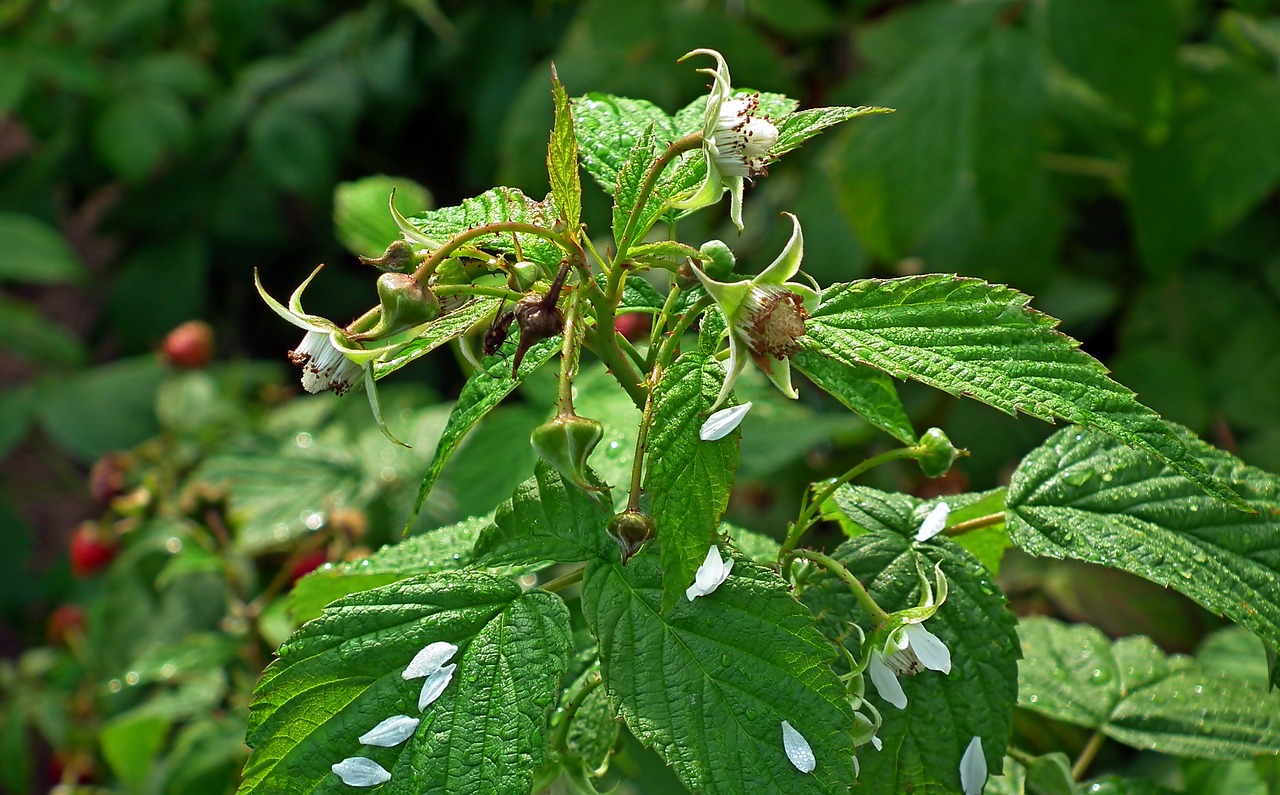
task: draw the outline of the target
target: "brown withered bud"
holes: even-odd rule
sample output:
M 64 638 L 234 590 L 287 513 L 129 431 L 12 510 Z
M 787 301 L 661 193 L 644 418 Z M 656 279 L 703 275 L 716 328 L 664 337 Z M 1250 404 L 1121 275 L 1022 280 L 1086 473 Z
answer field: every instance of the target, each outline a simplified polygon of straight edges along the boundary
M 543 296 L 534 294 L 523 297 L 517 304 L 514 310 L 515 320 L 520 330 L 520 336 L 514 357 L 512 377 L 515 377 L 521 362 L 527 350 L 537 343 L 562 332 L 564 325 L 564 317 L 550 294 Z
M 653 519 L 641 511 L 630 509 L 613 517 L 609 522 L 607 528 L 609 534 L 620 547 L 621 561 L 624 565 L 650 540 L 654 538 L 656 531 Z

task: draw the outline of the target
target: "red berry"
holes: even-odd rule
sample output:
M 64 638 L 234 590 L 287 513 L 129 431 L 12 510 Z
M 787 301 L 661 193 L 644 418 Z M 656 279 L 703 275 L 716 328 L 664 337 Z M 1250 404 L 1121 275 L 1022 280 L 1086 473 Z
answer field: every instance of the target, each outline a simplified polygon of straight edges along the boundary
M 299 579 L 327 562 L 327 552 L 323 549 L 318 549 L 310 552 L 296 560 L 291 570 L 291 581 L 295 582 Z
M 83 633 L 86 622 L 86 615 L 81 605 L 69 603 L 60 606 L 53 611 L 49 617 L 46 627 L 46 637 L 48 644 L 57 646 L 66 645 L 69 637 L 73 634 Z
M 650 318 L 642 313 L 631 313 L 617 316 L 614 322 L 615 331 L 620 332 L 627 340 L 634 341 L 646 337 L 650 323 Z
M 173 329 L 165 338 L 161 347 L 162 354 L 167 362 L 174 367 L 185 369 L 197 369 L 205 366 L 212 357 L 214 349 L 214 331 L 205 321 L 193 320 L 184 323 Z
M 80 578 L 90 577 L 108 565 L 117 553 L 117 547 L 113 539 L 92 522 L 85 522 L 77 529 L 70 542 L 69 549 L 70 562 L 73 574 Z

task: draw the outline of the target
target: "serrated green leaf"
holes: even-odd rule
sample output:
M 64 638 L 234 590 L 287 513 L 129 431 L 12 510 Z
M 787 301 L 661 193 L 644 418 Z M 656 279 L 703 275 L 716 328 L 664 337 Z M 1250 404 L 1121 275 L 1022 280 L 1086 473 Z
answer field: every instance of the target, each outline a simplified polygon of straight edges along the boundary
M 319 616 L 324 606 L 342 597 L 391 583 L 414 576 L 461 568 L 471 563 L 473 546 L 482 529 L 489 524 L 489 517 L 471 517 L 455 524 L 418 535 L 384 547 L 368 557 L 334 566 L 326 565 L 300 579 L 289 594 L 289 610 L 294 621 L 300 624 Z
M 776 563 L 781 546 L 780 541 L 761 533 L 724 522 L 720 527 L 720 533 L 728 537 L 733 546 L 747 558 L 762 565 L 771 565 Z
M 1004 286 L 945 274 L 834 285 L 824 291 L 822 304 L 807 322 L 808 348 L 845 364 L 867 364 L 899 378 L 910 378 L 956 395 L 975 398 L 1010 414 L 1023 412 L 1048 422 L 1060 418 L 1097 429 L 1152 454 L 1211 495 L 1247 511 L 1247 506 L 1228 486 L 1210 474 L 1158 415 L 1138 402 L 1131 391 L 1109 379 L 1105 367 L 1079 349 L 1079 343 L 1056 330 L 1057 321 L 1027 306 L 1030 297 Z
M 1242 513 L 1209 497 L 1144 453 L 1128 448 L 1103 435 L 1080 428 L 1068 428 L 1055 434 L 1022 462 L 1012 478 L 1007 504 L 1013 542 L 1032 554 L 1084 560 L 1117 568 L 1179 591 L 1210 610 L 1227 617 L 1273 643 L 1280 641 L 1280 594 L 1276 587 L 1280 566 L 1274 555 L 1280 524 L 1280 478 L 1252 467 L 1177 428 L 1177 433 L 1206 470 L 1235 488 L 1256 513 Z
M 1088 727 L 1127 745 L 1176 755 L 1216 759 L 1241 759 L 1275 751 L 1280 745 L 1280 695 L 1257 690 L 1242 681 L 1206 672 L 1191 658 L 1179 655 L 1167 657 L 1145 636 L 1124 637 L 1113 644 L 1098 629 L 1085 625 L 1068 625 L 1046 617 L 1023 619 L 1018 628 L 1024 658 L 1018 669 L 1019 706 L 1073 724 Z
M 916 444 L 917 437 L 891 377 L 883 372 L 867 367 L 847 366 L 810 351 L 802 351 L 791 359 L 792 364 L 816 385 L 830 394 L 843 405 L 876 427 L 905 444 Z
M 618 175 L 627 162 L 636 144 L 652 124 L 658 140 L 665 145 L 675 138 L 671 119 L 662 109 L 650 102 L 598 93 L 592 93 L 572 100 L 574 123 L 580 145 L 582 164 L 605 192 L 613 195 L 618 184 Z
M 598 501 L 578 487 L 569 484 L 545 461 L 539 460 L 534 466 L 534 476 L 520 485 L 510 499 L 496 508 L 492 523 L 481 532 L 474 549 L 475 560 L 483 565 L 528 564 L 547 561 L 567 563 L 588 560 L 599 555 L 613 544 L 604 529 L 613 512 L 608 503 Z
M 553 196 L 563 222 L 570 235 L 575 235 L 580 222 L 581 210 L 581 187 L 579 174 L 578 145 L 574 129 L 572 109 L 565 89 L 552 65 L 551 77 L 554 112 L 554 125 L 547 153 L 548 176 Z
M 613 232 L 617 250 L 629 253 L 632 244 L 642 239 L 664 211 L 666 205 L 663 197 L 653 190 L 645 198 L 644 207 L 638 206 L 641 191 L 655 161 L 661 152 L 661 144 L 658 140 L 654 125 L 650 125 L 644 131 L 628 154 L 627 159 L 618 172 L 618 182 L 613 194 L 615 199 L 612 216 Z
M 892 113 L 894 109 L 871 106 L 863 106 L 857 107 L 837 106 L 802 110 L 788 115 L 778 123 L 778 139 L 770 151 L 770 157 L 776 158 L 797 148 L 809 139 L 836 125 L 857 117 L 866 115 Z
M 706 556 L 729 498 L 738 461 L 738 440 L 735 433 L 716 441 L 701 441 L 698 434 L 724 379 L 724 370 L 712 357 L 691 352 L 682 355 L 665 373 L 653 392 L 644 489 L 651 497 L 651 515 L 656 524 L 664 575 L 663 610 L 670 609 L 683 595 Z
M 986 569 L 957 545 L 941 537 L 921 545 L 912 541 L 928 505 L 909 496 L 884 493 L 884 500 L 868 501 L 860 517 L 868 532 L 839 546 L 832 555 L 860 580 L 882 608 L 892 611 L 919 605 L 918 568 L 928 571 L 939 561 L 950 585 L 946 602 L 925 624 L 950 649 L 953 667 L 948 675 L 927 671 L 900 680 L 909 702 L 901 712 L 878 698 L 868 682 L 868 696 L 874 699 L 884 719 L 879 733 L 884 749 L 860 754 L 860 783 L 869 792 L 908 792 L 950 795 L 959 791 L 959 762 L 972 737 L 981 736 L 989 771 L 998 772 L 1012 731 L 1012 708 L 1018 695 L 1016 663 L 1018 652 L 1014 618 L 1005 607 L 1005 598 Z M 801 597 L 819 619 L 818 627 L 831 641 L 845 643 L 855 655 L 860 654 L 857 635 L 849 628 L 852 621 L 869 630 L 869 621 L 844 583 L 824 571 L 815 575 Z
M 25 214 L 5 212 L 0 214 L 0 246 L 6 253 L 0 264 L 0 279 L 27 283 L 46 284 L 81 281 L 87 273 L 69 244 L 53 226 L 37 218 Z
M 528 375 L 551 359 L 559 351 L 560 339 L 558 335 L 535 344 L 528 350 L 517 373 L 512 378 L 511 365 L 506 356 L 494 355 L 483 359 L 484 367 L 469 378 L 454 406 L 419 489 L 413 515 L 416 515 L 448 460 L 470 430 L 491 410 L 519 386 Z
M 432 322 L 409 342 L 373 362 L 375 378 L 382 378 L 447 343 L 461 336 L 495 312 L 500 304 L 500 298 L 478 297 L 459 308 L 442 315 Z
M 100 731 L 99 739 L 104 757 L 115 775 L 130 788 L 138 790 L 155 763 L 169 729 L 171 721 L 165 717 L 143 711 L 135 710 L 117 716 L 103 724 Z
M 653 555 L 640 554 L 624 568 L 614 561 L 598 561 L 588 566 L 582 597 L 583 610 L 598 640 L 605 682 L 611 698 L 635 735 L 664 758 L 690 790 L 708 795 L 766 792 L 842 794 L 853 782 L 852 718 L 842 687 L 829 666 L 833 649 L 813 629 L 812 618 L 774 573 L 739 558 L 730 577 L 712 594 L 662 611 L 663 579 Z M 789 761 L 783 749 L 781 721 L 789 721 L 811 745 L 818 764 L 811 774 L 801 774 Z
M 442 243 L 472 228 L 500 222 L 516 222 L 527 223 L 551 230 L 559 219 L 559 212 L 551 196 L 540 202 L 527 197 L 518 188 L 496 187 L 473 198 L 464 200 L 460 205 L 441 209 L 411 217 L 407 220 L 427 237 Z M 503 233 L 476 238 L 471 244 L 477 247 L 503 253 L 514 253 L 517 238 L 525 260 L 555 268 L 564 255 L 560 249 L 543 237 L 524 233 Z
M 255 749 L 246 766 L 239 794 L 287 792 L 299 795 L 349 791 L 330 770 L 331 765 L 352 756 L 369 756 L 392 774 L 379 791 L 399 795 L 429 791 L 527 794 L 534 769 L 542 762 L 548 713 L 560 678 L 566 670 L 570 638 L 568 611 L 558 598 L 544 591 L 523 592 L 511 581 L 471 570 L 424 576 L 345 597 L 293 635 L 260 680 L 250 709 L 248 743 Z M 436 640 L 457 644 L 456 673 L 442 695 L 422 713 L 416 707 L 422 680 L 404 680 L 400 674 L 419 651 Z M 387 717 L 402 714 L 422 719 L 412 737 L 395 748 L 362 747 L 357 738 Z

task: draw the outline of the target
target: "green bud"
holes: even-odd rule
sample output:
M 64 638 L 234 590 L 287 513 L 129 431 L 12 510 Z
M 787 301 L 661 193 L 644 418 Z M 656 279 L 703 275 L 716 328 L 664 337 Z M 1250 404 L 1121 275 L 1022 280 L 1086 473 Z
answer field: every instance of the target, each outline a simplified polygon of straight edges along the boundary
M 523 293 L 531 289 L 541 274 L 541 269 L 537 264 L 526 261 L 520 261 L 511 265 L 509 270 L 508 287 L 514 291 Z
M 621 561 L 624 565 L 642 548 L 645 543 L 654 538 L 656 530 L 654 521 L 647 515 L 637 510 L 630 510 L 613 516 L 607 526 L 608 533 L 618 545 L 621 551 Z
M 397 239 L 388 246 L 381 257 L 375 258 L 357 256 L 363 264 L 374 266 L 386 272 L 409 273 L 416 267 L 416 259 L 411 245 L 402 239 Z
M 961 455 L 962 451 L 954 447 L 947 436 L 941 429 L 934 427 L 929 429 L 923 434 L 917 447 L 919 452 L 916 458 L 919 466 L 923 474 L 930 478 L 936 478 L 947 474 L 955 460 Z
M 593 492 L 604 490 L 590 483 L 586 477 L 587 460 L 603 435 L 603 427 L 599 422 L 570 413 L 559 415 L 534 430 L 531 435 L 531 444 L 538 455 L 560 473 L 563 478 L 586 491 Z
M 723 281 L 727 279 L 732 272 L 736 264 L 736 258 L 733 252 L 723 241 L 716 239 L 704 243 L 699 250 L 706 264 L 702 271 L 713 279 Z

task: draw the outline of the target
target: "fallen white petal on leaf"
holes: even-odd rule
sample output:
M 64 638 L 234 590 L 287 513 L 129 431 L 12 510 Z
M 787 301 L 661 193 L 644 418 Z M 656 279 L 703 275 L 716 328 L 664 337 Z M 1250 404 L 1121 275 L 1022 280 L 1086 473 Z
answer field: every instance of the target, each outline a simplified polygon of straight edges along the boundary
M 359 743 L 366 745 L 384 747 L 393 747 L 410 738 L 419 723 L 419 719 L 404 715 L 398 715 L 385 719 L 372 729 L 359 737 Z
M 880 751 L 883 747 L 883 743 L 881 739 L 877 736 L 872 736 L 871 743 L 876 751 Z
M 457 664 L 451 664 L 441 668 L 426 678 L 418 702 L 418 710 L 423 710 L 440 697 L 451 681 Z
M 428 676 L 439 670 L 443 665 L 451 660 L 458 650 L 457 646 L 449 642 L 437 641 L 426 646 L 416 655 L 402 674 L 402 677 L 406 680 Z
M 737 428 L 753 405 L 751 401 L 712 413 L 701 427 L 699 433 L 701 441 L 713 441 L 721 439 L 728 435 Z
M 878 651 L 873 651 L 868 664 L 868 674 L 877 692 L 883 700 L 899 709 L 905 709 L 908 702 L 904 691 L 897 677 L 884 661 L 882 656 Z
M 726 560 L 722 558 L 718 546 L 713 544 L 709 549 L 706 557 L 696 572 L 694 583 L 686 589 L 686 598 L 691 601 L 700 596 L 705 596 L 713 592 L 726 580 L 734 565 L 734 560 L 730 558 Z
M 351 757 L 331 766 L 331 770 L 348 786 L 357 787 L 370 787 L 382 784 L 390 780 L 391 776 L 389 772 L 377 763 L 367 757 Z
M 922 523 L 916 535 L 915 540 L 921 542 L 928 540 L 942 532 L 945 528 L 950 509 L 947 503 L 941 501 L 931 510 Z
M 791 763 L 802 773 L 810 773 L 816 766 L 816 760 L 811 748 L 807 741 L 800 732 L 793 728 L 789 722 L 784 720 L 781 724 L 784 749 Z
M 982 742 L 980 736 L 974 736 L 965 751 L 960 762 L 959 770 L 962 787 L 965 795 L 980 795 L 984 789 L 988 773 L 986 762 L 982 747 Z
M 944 642 L 921 624 L 910 624 L 905 629 L 905 635 L 908 639 L 910 646 L 923 666 L 928 669 L 946 674 L 950 672 L 952 665 L 950 653 Z

